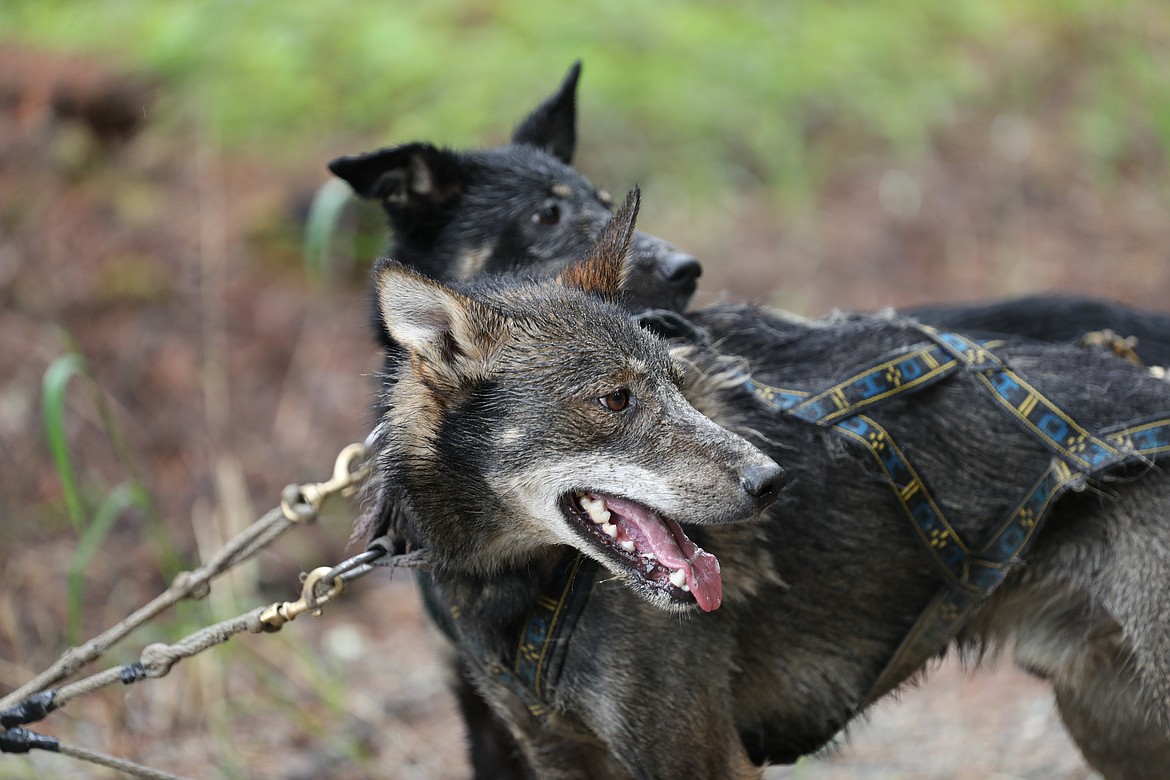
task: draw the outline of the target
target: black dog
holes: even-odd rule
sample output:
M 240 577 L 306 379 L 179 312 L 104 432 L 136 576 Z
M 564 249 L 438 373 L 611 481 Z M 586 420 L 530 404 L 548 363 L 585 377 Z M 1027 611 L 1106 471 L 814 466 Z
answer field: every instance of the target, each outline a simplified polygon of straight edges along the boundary
M 610 218 L 611 197 L 570 166 L 576 145 L 576 87 L 580 72 L 579 62 L 571 68 L 558 89 L 517 126 L 509 146 L 458 153 L 423 143 L 412 143 L 331 161 L 328 168 L 351 185 L 358 196 L 381 201 L 393 236 L 388 256 L 437 280 L 460 281 L 506 273 L 546 278 L 560 272 L 570 259 L 583 257 Z M 628 305 L 634 309 L 657 308 L 683 311 L 693 295 L 702 268 L 696 258 L 653 236 L 638 232 L 632 248 Z M 377 324 L 378 339 L 385 340 L 385 329 Z
M 867 705 L 913 676 L 953 642 L 978 657 L 1002 651 L 1053 684 L 1062 716 L 1089 761 L 1110 778 L 1162 778 L 1170 761 L 1170 481 L 1155 460 L 1170 449 L 1170 386 L 1130 363 L 1099 351 L 1021 340 L 986 343 L 888 315 L 839 315 L 812 322 L 749 306 L 716 306 L 688 314 L 693 339 L 668 345 L 631 323 L 621 307 L 623 263 L 635 208 L 626 207 L 589 260 L 542 284 L 482 282 L 454 291 L 393 263 L 380 264 L 376 277 L 384 322 L 410 357 L 395 366 L 377 435 L 379 486 L 412 508 L 402 533 L 431 556 L 430 595 L 477 689 L 514 734 L 537 778 L 730 778 L 758 776 L 758 764 L 790 761 L 821 747 Z
M 328 168 L 351 185 L 358 196 L 382 202 L 392 234 L 389 256 L 434 278 L 447 281 L 465 281 L 486 274 L 516 272 L 536 276 L 553 274 L 586 252 L 608 217 L 611 198 L 570 167 L 576 144 L 576 92 L 581 64 L 574 64 L 557 90 L 518 125 L 509 146 L 459 153 L 418 142 L 333 160 Z M 957 330 L 1015 335 L 1046 341 L 1078 341 L 1088 333 L 1107 331 L 1136 340 L 1135 354 L 1147 365 L 1170 366 L 1170 316 L 1084 295 L 1029 295 L 990 303 L 916 306 L 902 312 L 926 323 Z M 694 293 L 700 262 L 659 238 L 639 233 L 633 247 L 628 305 L 633 309 L 658 308 L 682 311 Z M 385 343 L 385 333 L 375 311 L 375 334 Z

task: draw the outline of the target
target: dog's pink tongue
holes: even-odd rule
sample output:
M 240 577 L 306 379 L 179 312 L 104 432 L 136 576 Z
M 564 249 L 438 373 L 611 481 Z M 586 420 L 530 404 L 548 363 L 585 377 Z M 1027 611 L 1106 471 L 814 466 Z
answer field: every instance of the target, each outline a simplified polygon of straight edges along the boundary
M 680 565 L 663 561 L 666 565 L 676 568 L 684 568 L 689 588 L 701 609 L 706 612 L 710 612 L 720 607 L 722 599 L 722 588 L 720 564 L 717 557 L 693 545 L 695 552 L 694 557 Z
M 678 524 L 671 520 L 662 518 L 638 505 L 616 498 L 606 497 L 607 506 L 613 514 L 617 515 L 619 523 L 625 521 L 627 533 L 634 538 L 639 549 L 650 552 L 664 567 L 684 570 L 690 591 L 703 611 L 710 612 L 720 607 L 722 599 L 722 586 L 720 564 L 715 556 L 701 549 L 688 538 Z

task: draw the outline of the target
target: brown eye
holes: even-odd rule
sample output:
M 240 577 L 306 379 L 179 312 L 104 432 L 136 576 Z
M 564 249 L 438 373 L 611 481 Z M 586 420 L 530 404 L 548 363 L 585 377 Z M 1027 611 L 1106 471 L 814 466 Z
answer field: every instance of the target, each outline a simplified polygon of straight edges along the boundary
M 626 409 L 629 405 L 632 397 L 626 388 L 618 388 L 597 399 L 601 404 L 610 411 L 616 412 L 620 412 Z
M 561 215 L 560 209 L 558 205 L 554 203 L 548 203 L 543 208 L 532 215 L 532 222 L 543 225 L 555 225 L 560 221 Z

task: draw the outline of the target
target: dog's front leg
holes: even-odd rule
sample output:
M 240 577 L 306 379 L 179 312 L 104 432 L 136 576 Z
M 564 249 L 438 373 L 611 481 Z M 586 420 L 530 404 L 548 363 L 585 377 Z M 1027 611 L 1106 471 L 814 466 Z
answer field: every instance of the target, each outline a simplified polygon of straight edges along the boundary
M 612 759 L 612 771 L 584 777 L 628 777 L 643 780 L 722 780 L 760 777 L 760 771 L 749 759 L 736 726 L 729 659 L 739 657 L 730 624 L 734 613 L 683 617 L 658 610 L 613 582 L 598 582 L 574 633 L 556 695 L 556 710 L 572 714 L 582 731 L 595 738 L 602 751 Z
M 501 686 L 481 687 L 499 719 L 508 723 L 532 777 L 547 780 L 759 780 L 762 771 L 752 763 L 734 724 L 732 698 L 726 683 L 727 670 L 719 664 L 692 664 L 659 656 L 665 665 L 655 668 L 630 666 L 628 657 L 625 663 L 607 663 L 600 659 L 609 649 L 593 646 L 595 665 L 570 670 L 548 711 L 539 718 L 517 697 Z
M 654 730 L 638 737 L 629 731 L 607 734 L 601 739 L 548 727 L 547 723 L 517 735 L 536 778 L 554 780 L 674 780 L 681 777 L 690 780 L 759 780 L 763 771 L 751 763 L 738 735 L 728 722 L 726 728 L 716 732 L 710 731 L 705 713 L 692 713 L 706 726 L 701 729 L 684 729 L 681 733 L 660 720 Z
M 528 767 L 521 749 L 504 723 L 499 720 L 489 705 L 475 688 L 459 662 L 452 657 L 451 666 L 452 683 L 467 732 L 469 756 L 474 777 L 478 780 L 531 780 L 534 776 Z
M 658 703 L 654 726 L 643 730 L 634 741 L 618 733 L 610 750 L 629 765 L 631 776 L 640 780 L 669 780 L 673 778 L 684 778 L 714 780 L 759 780 L 763 771 L 752 763 L 732 722 L 727 696 L 717 695 L 696 706 L 688 705 L 682 710 L 674 710 L 675 698 L 670 696 Z

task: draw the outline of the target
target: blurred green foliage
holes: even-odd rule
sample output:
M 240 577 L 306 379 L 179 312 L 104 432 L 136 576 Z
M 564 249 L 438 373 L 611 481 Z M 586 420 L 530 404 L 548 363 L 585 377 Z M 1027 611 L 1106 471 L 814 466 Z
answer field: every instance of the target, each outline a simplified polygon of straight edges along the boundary
M 1075 103 L 1073 124 L 1087 153 L 1109 166 L 1135 142 L 1170 148 L 1170 18 L 1162 0 L 975 0 L 926 3 L 916 0 L 682 2 L 669 4 L 638 0 L 579 0 L 573 3 L 489 0 L 291 2 L 287 0 L 9 0 L 0 6 L 0 29 L 21 39 L 58 47 L 104 51 L 161 76 L 173 103 L 190 109 L 229 145 L 254 145 L 275 154 L 302 153 L 327 138 L 351 141 L 344 149 L 423 138 L 463 146 L 498 139 L 538 97 L 550 91 L 573 59 L 585 59 L 583 136 L 601 160 L 589 170 L 601 180 L 645 180 L 651 172 L 691 196 L 723 189 L 808 190 L 855 154 L 919 155 L 933 130 L 987 104 L 1026 115 L 1060 99 Z

